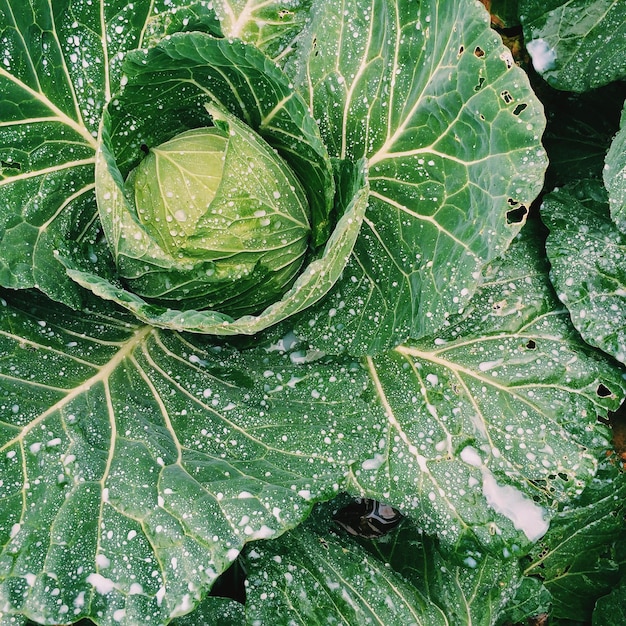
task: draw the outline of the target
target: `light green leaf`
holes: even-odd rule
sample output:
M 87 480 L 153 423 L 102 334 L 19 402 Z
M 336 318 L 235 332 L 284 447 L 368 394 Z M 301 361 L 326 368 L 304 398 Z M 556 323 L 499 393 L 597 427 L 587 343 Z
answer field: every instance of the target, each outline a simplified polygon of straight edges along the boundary
M 618 468 L 618 462 L 605 458 L 595 479 L 583 493 L 580 498 L 558 513 L 552 521 L 550 529 L 530 554 L 525 570 L 526 574 L 540 577 L 553 596 L 553 616 L 562 618 L 585 621 L 590 619 L 597 598 L 608 593 L 618 583 L 626 561 L 619 556 L 619 547 L 626 539 L 626 527 L 624 523 L 624 515 L 626 511 L 626 474 Z
M 176 29 L 216 30 L 215 14 L 201 1 L 187 3 L 181 10 L 164 0 L 147 3 L 129 3 L 123 0 L 105 1 L 68 0 L 63 2 L 0 0 L 0 38 L 3 42 L 0 81 L 2 100 L 0 131 L 0 284 L 17 289 L 37 287 L 57 299 L 77 307 L 83 304 L 82 290 L 66 276 L 65 269 L 56 259 L 54 252 L 71 240 L 79 255 L 96 259 L 98 255 L 98 226 L 95 222 L 94 173 L 96 138 L 103 107 L 113 91 L 119 88 L 121 58 L 126 50 L 144 45 Z
M 350 175 L 343 180 L 347 204 L 345 210 L 318 258 L 310 262 L 291 287 L 278 301 L 270 305 L 258 315 L 245 315 L 236 319 L 216 311 L 178 310 L 152 304 L 122 287 L 109 269 L 109 276 L 104 272 L 97 274 L 85 268 L 84 258 L 63 259 L 68 266 L 67 273 L 75 281 L 101 298 L 115 302 L 132 312 L 139 319 L 158 327 L 216 335 L 229 336 L 242 334 L 253 335 L 315 304 L 328 293 L 340 276 L 360 230 L 367 201 L 367 186 L 364 179 L 363 162 L 350 170 Z M 105 186 L 100 189 L 101 193 L 124 202 L 119 185 L 112 176 L 107 176 Z M 104 149 L 100 154 L 107 158 Z M 103 173 L 107 165 L 102 165 Z
M 626 35 L 626 4 L 620 0 L 519 0 L 520 17 L 524 28 L 524 37 L 535 68 L 552 86 L 564 90 L 582 92 L 626 77 L 626 61 L 623 52 Z
M 620 123 L 620 129 L 614 138 L 606 157 L 605 167 L 603 171 L 603 179 L 609 195 L 608 201 L 611 217 L 621 232 L 626 234 L 626 105 L 622 112 Z
M 78 314 L 54 308 L 27 292 L 23 300 L 12 294 L 0 307 L 0 383 L 2 390 L 0 433 L 0 605 L 7 614 L 25 614 L 40 622 L 57 623 L 97 616 L 98 624 L 133 623 L 163 623 L 190 611 L 248 540 L 272 538 L 302 521 L 314 501 L 328 499 L 346 484 L 347 466 L 355 459 L 366 458 L 379 436 L 370 429 L 375 416 L 361 397 L 368 382 L 364 371 L 351 360 L 291 358 L 277 346 L 239 351 L 198 341 L 192 345 L 186 336 L 137 325 L 134 320 L 104 314 Z
M 254 45 L 276 61 L 280 61 L 282 57 L 290 53 L 293 41 L 301 31 L 309 15 L 314 0 L 212 0 L 213 7 L 220 20 L 221 28 L 225 37 L 238 38 Z
M 566 502 L 580 491 L 595 473 L 597 452 L 609 447 L 606 429 L 596 423 L 596 416 L 616 407 L 625 390 L 620 367 L 583 343 L 570 324 L 567 312 L 560 309 L 546 277 L 546 266 L 539 253 L 539 237 L 536 229 L 525 229 L 523 237 L 512 245 L 505 259 L 491 265 L 467 315 L 433 337 L 402 344 L 390 352 L 366 358 L 376 401 L 383 413 L 386 424 L 380 431 L 378 449 L 353 470 L 354 491 L 386 502 L 417 519 L 425 532 L 438 535 L 444 548 L 460 552 L 476 550 L 476 541 L 492 553 L 509 554 L 525 550 L 545 532 L 556 502 Z
M 313 243 L 316 247 L 325 241 L 331 229 L 329 218 L 334 196 L 333 172 L 326 148 L 319 135 L 319 130 L 305 103 L 293 90 L 286 75 L 259 50 L 242 42 L 217 38 L 204 33 L 174 34 L 150 50 L 130 52 L 126 57 L 124 66 L 125 78 L 124 88 L 107 108 L 107 115 L 103 120 L 101 141 L 104 150 L 110 151 L 115 163 L 107 163 L 112 175 L 125 177 L 144 155 L 142 146 L 153 147 L 188 129 L 211 125 L 211 118 L 205 108 L 206 103 L 217 103 L 251 127 L 287 161 L 302 183 L 309 202 L 315 231 Z
M 551 264 L 551 279 L 561 300 L 569 310 L 573 324 L 589 344 L 599 347 L 622 363 L 626 363 L 626 322 L 621 314 L 626 308 L 626 236 L 619 231 L 610 217 L 606 191 L 600 180 L 587 180 L 558 189 L 546 196 L 542 208 L 542 217 L 551 232 L 547 240 L 547 251 Z
M 288 61 L 287 70 L 320 121 L 322 136 L 332 156 L 351 159 L 367 156 L 371 193 L 363 228 L 343 277 L 322 309 L 302 326 L 302 332 L 322 348 L 372 353 L 396 344 L 408 336 L 423 337 L 441 327 L 449 316 L 461 311 L 476 289 L 482 267 L 508 247 L 524 220 L 530 203 L 540 190 L 547 161 L 539 141 L 545 124 L 542 108 L 530 88 L 526 75 L 514 63 L 509 51 L 489 26 L 489 16 L 480 4 L 458 0 L 442 3 L 431 0 L 374 1 L 364 9 L 357 0 L 324 0 L 316 3 L 311 20 L 299 40 L 299 55 Z

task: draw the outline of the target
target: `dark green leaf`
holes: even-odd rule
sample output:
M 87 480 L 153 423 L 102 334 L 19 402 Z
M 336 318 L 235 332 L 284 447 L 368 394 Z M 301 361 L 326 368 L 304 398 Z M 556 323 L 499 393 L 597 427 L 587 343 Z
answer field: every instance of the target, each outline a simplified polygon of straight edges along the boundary
M 71 240 L 81 256 L 98 260 L 98 231 L 94 190 L 94 171 L 96 138 L 104 104 L 119 87 L 121 59 L 125 51 L 153 42 L 175 29 L 216 30 L 215 15 L 204 1 L 191 2 L 180 10 L 166 0 L 133 4 L 123 0 L 104 1 L 78 0 L 44 1 L 0 0 L 0 39 L 3 43 L 0 67 L 0 91 L 2 95 L 0 134 L 0 284 L 17 289 L 38 287 L 56 299 L 79 308 L 83 303 L 83 290 L 70 280 L 55 253 Z
M 546 587 L 553 596 L 553 616 L 575 620 L 589 620 L 597 597 L 609 592 L 620 579 L 620 568 L 626 567 L 626 561 L 618 552 L 618 546 L 626 540 L 626 524 L 624 518 L 626 510 L 626 475 L 611 461 L 605 460 L 597 476 L 577 501 L 566 507 L 555 516 L 548 532 L 532 551 L 526 573 L 542 578 Z
M 507 604 L 506 609 L 498 622 L 499 626 L 506 624 L 511 624 L 526 623 L 527 618 L 550 614 L 552 602 L 550 593 L 539 578 L 524 576 L 516 593 L 515 597 Z
M 370 200 L 364 225 L 344 275 L 323 307 L 301 330 L 323 349 L 371 353 L 394 345 L 411 335 L 419 338 L 440 328 L 447 318 L 462 309 L 476 289 L 482 266 L 505 250 L 523 223 L 528 207 L 540 189 L 547 160 L 539 141 L 545 124 L 542 109 L 500 38 L 489 27 L 489 17 L 482 6 L 460 0 L 446 2 L 403 0 L 396 2 L 377 0 L 364 10 L 358 0 L 318 2 L 299 43 L 300 56 L 293 59 L 287 68 L 314 111 L 331 156 L 352 159 L 367 156 L 369 165 Z
M 560 299 L 568 308 L 574 325 L 588 343 L 598 347 L 622 362 L 626 362 L 626 324 L 621 314 L 626 308 L 626 237 L 619 231 L 610 217 L 606 191 L 600 180 L 588 180 L 558 189 L 546 196 L 542 208 L 542 217 L 551 232 L 547 240 L 547 252 L 552 266 L 551 277 Z
M 604 182 L 609 194 L 609 205 L 611 217 L 621 232 L 626 234 L 626 106 L 622 113 L 619 131 L 615 137 L 606 156 L 606 164 L 603 173 Z
M 596 415 L 616 408 L 625 388 L 621 369 L 591 348 L 586 347 L 569 323 L 569 315 L 560 308 L 547 279 L 545 261 L 537 254 L 540 244 L 535 229 L 525 229 L 524 236 L 513 244 L 505 258 L 488 268 L 481 288 L 466 316 L 434 337 L 398 346 L 395 350 L 366 359 L 377 404 L 385 416 L 377 449 L 354 470 L 354 482 L 364 495 L 384 501 L 419 520 L 426 532 L 438 535 L 445 549 L 476 550 L 476 540 L 493 553 L 510 554 L 527 548 L 545 532 L 556 501 L 566 502 L 590 480 L 596 468 L 596 455 L 609 445 L 606 429 L 596 424 Z
M 56 311 L 30 294 L 27 300 L 3 299 L 0 311 L 0 411 L 0 597 L 7 612 L 26 614 L 41 622 L 98 616 L 99 624 L 114 624 L 122 617 L 130 623 L 164 623 L 191 610 L 221 572 L 234 560 L 247 540 L 273 537 L 301 522 L 315 500 L 327 499 L 345 484 L 348 463 L 368 456 L 379 436 L 370 430 L 374 416 L 361 397 L 367 382 L 365 372 L 350 360 L 291 358 L 277 347 L 240 352 L 203 343 L 191 344 L 185 336 L 160 331 L 117 316 Z
M 532 58 L 535 69 L 554 87 L 564 90 L 582 92 L 626 77 L 626 58 L 623 53 L 626 36 L 626 4 L 621 0 L 520 0 L 519 7 L 527 48 Z
M 490 557 L 470 561 L 470 566 L 457 564 L 442 557 L 435 540 L 422 534 L 410 520 L 405 520 L 398 530 L 378 541 L 356 540 L 331 525 L 329 505 L 318 508 L 305 523 L 274 541 L 252 546 L 246 553 L 246 566 L 249 572 L 247 613 L 250 623 L 339 624 L 415 624 L 457 626 L 489 626 L 494 623 L 503 606 L 514 594 L 519 582 L 519 566 L 515 560 L 504 561 Z
M 344 534 L 332 533 L 328 515 L 319 515 L 275 541 L 256 544 L 247 552 L 248 579 L 246 612 L 249 623 L 268 624 L 289 624 L 311 626 L 331 623 L 352 626 L 358 624 L 404 624 L 412 626 L 446 626 L 450 624 L 445 613 L 420 591 L 409 583 L 382 560 L 377 559 Z
M 626 621 L 626 579 L 622 579 L 620 585 L 614 588 L 609 594 L 598 599 L 592 617 L 592 626 L 622 626 Z
M 615 83 L 602 88 L 581 94 L 561 92 L 544 84 L 541 89 L 542 99 L 547 110 L 548 123 L 543 139 L 550 163 L 546 175 L 546 189 L 551 190 L 556 186 L 560 186 L 586 178 L 600 178 L 603 173 L 607 149 L 613 137 L 619 128 L 620 115 L 626 95 L 626 85 L 622 83 Z

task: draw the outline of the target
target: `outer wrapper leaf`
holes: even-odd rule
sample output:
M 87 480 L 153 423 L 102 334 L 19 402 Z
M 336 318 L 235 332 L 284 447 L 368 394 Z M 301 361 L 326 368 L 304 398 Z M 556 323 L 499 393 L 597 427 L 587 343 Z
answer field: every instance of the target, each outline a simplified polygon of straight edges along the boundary
M 616 459 L 604 460 L 596 477 L 579 499 L 556 515 L 547 534 L 531 552 L 525 573 L 540 577 L 553 597 L 553 617 L 584 621 L 590 621 L 597 598 L 609 593 L 619 581 L 626 563 L 622 547 L 626 538 L 626 525 L 624 515 L 626 511 L 626 474 L 619 469 Z
M 295 84 L 312 108 L 331 156 L 351 159 L 368 158 L 371 193 L 364 225 L 343 277 L 316 316 L 304 322 L 300 331 L 325 350 L 347 349 L 353 353 L 373 353 L 393 346 L 409 336 L 421 337 L 438 330 L 449 316 L 461 311 L 477 287 L 482 267 L 506 249 L 524 221 L 527 208 L 540 190 L 547 162 L 540 141 L 545 122 L 541 105 L 531 91 L 526 75 L 514 64 L 510 52 L 490 28 L 488 14 L 479 3 L 456 0 L 443 4 L 433 0 L 388 2 L 377 0 L 365 8 L 354 0 L 322 0 L 315 5 L 310 22 L 298 41 L 297 54 L 286 64 Z
M 347 485 L 348 466 L 354 459 L 367 458 L 378 436 L 370 427 L 376 418 L 369 403 L 361 398 L 368 381 L 364 371 L 352 360 L 293 359 L 277 346 L 239 352 L 199 341 L 191 345 L 185 336 L 137 325 L 135 320 L 110 316 L 104 311 L 93 315 L 52 310 L 48 300 L 37 307 L 35 297 L 17 301 L 14 295 L 0 307 L 0 382 L 3 391 L 0 430 L 0 605 L 5 615 L 27 615 L 40 622 L 59 623 L 96 616 L 99 624 L 134 623 L 163 624 L 192 610 L 222 571 L 234 560 L 246 541 L 272 538 L 302 521 L 314 501 L 328 499 Z
M 144 327 L 106 311 L 81 316 L 28 302 L 7 299 L 0 322 L 0 376 L 4 392 L 1 428 L 0 595 L 8 613 L 59 621 L 102 613 L 101 624 L 114 624 L 121 615 L 131 622 L 164 621 L 191 610 L 248 540 L 272 538 L 302 522 L 313 502 L 330 498 L 343 488 L 379 497 L 415 516 L 420 526 L 440 535 L 442 552 L 478 561 L 478 551 L 512 555 L 530 547 L 524 520 L 515 528 L 514 513 L 482 495 L 486 473 L 466 451 L 471 445 L 499 484 L 528 512 L 549 516 L 549 503 L 568 500 L 590 478 L 596 463 L 589 450 L 608 446 L 603 429 L 594 428 L 595 414 L 615 407 L 617 394 L 624 392 L 621 372 L 595 352 L 587 352 L 563 314 L 552 314 L 555 304 L 535 248 L 520 240 L 486 278 L 472 315 L 450 327 L 448 335 L 401 347 L 360 364 L 349 358 L 327 357 L 298 344 L 292 332 L 266 346 L 237 351 L 198 336 Z
M 60 2 L 1 0 L 0 5 L 0 38 L 3 42 L 0 70 L 0 91 L 2 95 L 0 140 L 0 284 L 17 289 L 37 287 L 55 299 L 78 308 L 84 304 L 84 292 L 67 275 L 54 252 L 67 249 L 70 241 L 77 257 L 92 258 L 92 270 L 106 271 L 99 239 L 94 190 L 94 171 L 96 138 L 104 104 L 119 87 L 121 58 L 127 50 L 146 45 L 172 32 L 188 30 L 219 32 L 216 16 L 204 1 L 190 2 L 181 7 L 165 0 L 131 4 L 124 0 L 88 2 L 81 0 L 67 0 Z
M 558 89 L 582 92 L 626 77 L 626 61 L 622 53 L 626 31 L 626 5 L 620 0 L 520 0 L 519 7 L 527 49 L 532 58 L 535 69 L 552 85 Z
M 523 237 L 512 245 L 505 259 L 491 265 L 469 314 L 435 336 L 397 346 L 394 350 L 366 359 L 375 401 L 384 414 L 378 447 L 369 458 L 354 467 L 354 491 L 388 503 L 418 520 L 425 532 L 439 535 L 442 549 L 471 554 L 478 549 L 506 555 L 523 552 L 545 532 L 556 502 L 566 502 L 580 492 L 595 472 L 599 452 L 610 447 L 607 430 L 596 423 L 596 415 L 616 408 L 625 386 L 620 367 L 583 343 L 571 325 L 567 311 L 561 310 L 546 276 L 546 265 L 539 252 L 539 234 L 528 228 Z
M 598 599 L 595 609 L 592 616 L 592 626 L 619 626 L 626 621 L 626 608 L 624 605 L 624 599 L 626 596 L 626 580 L 622 580 L 619 586 L 613 589 L 609 594 Z
M 307 20 L 314 0 L 214 0 L 212 4 L 219 18 L 222 31 L 225 37 L 238 38 L 252 44 L 277 61 L 291 52 L 291 46 Z
M 331 523 L 329 512 L 330 506 L 319 507 L 305 523 L 275 541 L 252 545 L 245 555 L 249 579 L 247 589 L 247 615 L 251 622 L 265 623 L 322 624 L 335 623 L 348 625 L 364 623 L 463 626 L 491 626 L 519 585 L 519 567 L 516 561 L 486 557 L 461 566 L 443 557 L 434 539 L 422 534 L 410 520 L 405 520 L 399 529 L 379 541 L 356 540 Z
M 329 533 L 330 521 L 317 514 L 316 518 L 283 535 L 279 540 L 256 545 L 245 554 L 248 577 L 246 615 L 250 623 L 295 624 L 309 626 L 333 623 L 349 625 L 374 623 L 385 624 L 405 624 L 413 626 L 445 626 L 449 624 L 446 614 L 427 595 L 413 586 L 385 563 L 369 554 L 357 543 L 347 537 Z
M 611 217 L 621 232 L 626 234 L 626 106 L 622 112 L 620 123 L 620 129 L 614 138 L 606 157 L 605 167 L 603 171 L 603 179 L 609 195 L 609 206 Z
M 551 232 L 547 240 L 547 251 L 551 264 L 551 279 L 561 300 L 569 310 L 573 324 L 589 344 L 599 347 L 622 363 L 626 363 L 626 326 L 622 313 L 626 308 L 626 238 L 616 227 L 609 214 L 606 190 L 600 180 L 588 180 L 554 191 L 546 197 L 542 206 L 542 217 Z

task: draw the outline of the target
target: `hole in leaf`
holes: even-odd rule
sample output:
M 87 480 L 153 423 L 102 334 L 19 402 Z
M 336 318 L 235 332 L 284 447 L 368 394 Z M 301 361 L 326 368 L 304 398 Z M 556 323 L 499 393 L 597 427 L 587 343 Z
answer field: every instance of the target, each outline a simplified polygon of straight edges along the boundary
M 531 339 L 527 342 L 526 347 L 526 348 L 530 350 L 534 350 L 536 347 L 536 342 L 533 340 Z
M 509 51 L 507 50 L 506 52 L 501 54 L 500 58 L 505 62 L 507 69 L 511 69 L 513 67 L 514 63 L 513 58 Z
M 214 596 L 229 598 L 245 605 L 246 597 L 246 590 L 245 586 L 246 572 L 241 558 L 237 558 L 230 567 L 217 578 L 209 594 L 209 595 Z
M 479 58 L 483 58 L 485 55 L 485 53 L 483 49 L 478 46 L 477 46 L 474 51 L 474 55 Z
M 519 202 L 511 198 L 508 198 L 507 201 L 510 206 L 514 207 L 518 205 L 519 203 Z
M 145 144 L 141 144 L 140 149 L 146 154 L 148 154 L 149 153 L 149 149 L 147 145 Z
M 358 498 L 338 511 L 333 518 L 333 521 L 346 530 L 349 534 L 366 538 L 375 538 L 382 537 L 401 523 L 403 516 L 399 511 L 388 505 L 372 499 Z
M 527 104 L 523 103 L 519 103 L 514 109 L 512 113 L 517 116 L 523 111 L 527 108 Z
M 0 168 L 3 169 L 10 169 L 18 171 L 21 171 L 21 164 L 18 162 L 1 160 L 0 163 Z
M 479 115 L 480 119 L 483 121 L 485 121 L 486 118 L 485 117 L 482 113 L 480 114 Z
M 479 91 L 482 87 L 485 81 L 485 78 L 480 76 L 478 84 L 474 87 L 474 91 Z
M 461 45 L 458 52 L 458 56 L 462 55 L 464 51 L 464 47 L 465 46 Z
M 507 224 L 518 224 L 522 222 L 526 216 L 528 211 L 524 205 L 518 206 L 520 207 L 509 210 L 506 214 Z
M 559 472 L 558 475 L 558 477 L 562 480 L 567 482 L 568 480 L 568 475 L 562 472 Z
M 506 104 L 512 103 L 514 99 L 508 90 L 505 90 L 500 93 L 500 95 Z
M 608 397 L 612 395 L 612 393 L 609 388 L 607 388 L 604 384 L 600 383 L 597 388 L 596 392 L 599 397 Z

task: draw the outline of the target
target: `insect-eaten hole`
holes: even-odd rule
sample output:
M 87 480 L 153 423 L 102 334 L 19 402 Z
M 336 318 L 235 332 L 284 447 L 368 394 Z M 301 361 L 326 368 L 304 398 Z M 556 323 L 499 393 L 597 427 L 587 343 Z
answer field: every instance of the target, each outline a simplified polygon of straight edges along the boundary
M 474 91 L 478 91 L 482 88 L 485 81 L 485 78 L 480 76 L 478 84 L 474 87 Z
M 506 214 L 507 224 L 518 224 L 522 222 L 525 218 L 528 212 L 527 206 L 523 205 L 519 205 L 519 207 L 509 210 Z
M 596 391 L 597 396 L 603 398 L 611 396 L 612 394 L 611 390 L 607 387 L 604 384 L 600 383 L 597 388 Z
M 476 46 L 476 47 L 474 51 L 474 55 L 478 58 L 482 58 L 485 56 L 485 52 L 484 51 L 480 46 Z
M 463 53 L 465 49 L 463 45 L 462 45 L 459 47 L 458 56 L 461 56 Z
M 501 98 L 503 99 L 506 104 L 510 104 L 514 99 L 513 97 L 508 90 L 503 90 L 500 94 Z
M 525 103 L 520 103 L 512 110 L 513 115 L 518 116 L 527 108 L 527 104 Z
M 6 169 L 18 171 L 21 171 L 21 163 L 13 161 L 9 161 L 1 160 L 0 163 L 0 169 Z
M 532 350 L 536 349 L 536 343 L 534 340 L 530 339 L 526 344 L 526 346 L 525 347 L 530 350 Z

